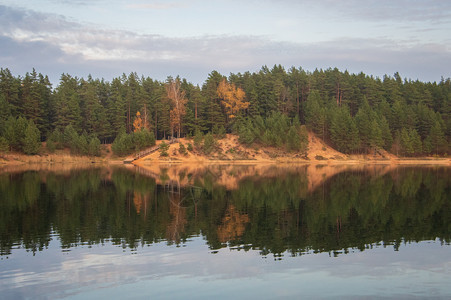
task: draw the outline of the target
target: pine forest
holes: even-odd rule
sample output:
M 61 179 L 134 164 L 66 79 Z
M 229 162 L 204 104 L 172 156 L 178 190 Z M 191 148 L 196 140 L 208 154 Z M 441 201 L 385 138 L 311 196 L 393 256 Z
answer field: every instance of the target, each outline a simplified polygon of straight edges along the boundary
M 368 154 L 383 149 L 399 156 L 411 156 L 448 155 L 451 135 L 451 80 L 442 78 L 440 82 L 424 82 L 402 79 L 398 73 L 380 78 L 367 75 L 363 73 L 354 74 L 336 69 L 308 71 L 293 67 L 287 70 L 279 64 L 271 68 L 264 66 L 259 72 L 231 74 L 227 77 L 213 70 L 201 86 L 192 84 L 185 79 L 169 77 L 163 82 L 133 73 L 115 78 L 110 82 L 89 76 L 85 79 L 62 74 L 58 85 L 53 87 L 47 76 L 33 70 L 23 76 L 14 77 L 9 69 L 0 69 L 0 151 L 14 151 L 29 154 L 39 153 L 42 142 L 46 142 L 46 147 L 50 150 L 69 147 L 73 153 L 84 155 L 99 155 L 100 144 L 113 143 L 113 151 L 120 156 L 155 144 L 155 140 L 171 137 L 194 137 L 198 135 L 223 135 L 227 133 L 237 134 L 242 145 L 259 144 L 277 147 L 283 147 L 289 151 L 296 151 L 302 148 L 307 130 L 313 131 L 317 136 L 342 153 L 351 154 Z

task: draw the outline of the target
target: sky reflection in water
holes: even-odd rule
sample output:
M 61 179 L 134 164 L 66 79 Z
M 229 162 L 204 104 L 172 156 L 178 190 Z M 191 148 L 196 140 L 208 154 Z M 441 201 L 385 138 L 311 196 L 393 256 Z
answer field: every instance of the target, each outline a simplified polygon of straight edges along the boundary
M 195 298 L 207 299 L 214 296 L 224 298 L 234 295 L 240 298 L 317 297 L 429 297 L 434 296 L 443 297 L 451 295 L 451 257 L 448 247 L 443 247 L 439 241 L 426 241 L 401 245 L 399 251 L 394 251 L 393 246 L 378 246 L 362 252 L 358 250 L 334 258 L 327 253 L 309 254 L 296 257 L 284 252 L 282 261 L 271 256 L 262 257 L 257 250 L 242 251 L 221 248 L 213 255 L 202 237 L 194 237 L 182 246 L 169 246 L 164 242 L 138 248 L 133 250 L 110 244 L 77 247 L 65 252 L 61 251 L 58 241 L 52 241 L 47 249 L 34 255 L 23 249 L 14 250 L 13 256 L 1 260 L 0 287 L 4 299 L 69 297 L 74 299 L 113 298 Z

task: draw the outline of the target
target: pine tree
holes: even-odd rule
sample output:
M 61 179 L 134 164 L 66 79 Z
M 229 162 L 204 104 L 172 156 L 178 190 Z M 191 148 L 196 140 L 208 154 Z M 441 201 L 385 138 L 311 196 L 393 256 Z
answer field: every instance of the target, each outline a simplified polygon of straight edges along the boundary
M 255 139 L 255 137 L 252 132 L 252 130 L 248 127 L 244 125 L 241 125 L 238 133 L 239 137 L 239 142 L 244 144 L 249 145 L 253 143 Z
M 7 139 L 1 136 L 0 137 L 0 152 L 7 152 L 9 149 L 9 144 Z
M 412 142 L 408 131 L 405 127 L 401 130 L 401 134 L 400 138 L 401 142 L 401 146 L 402 154 L 406 156 L 410 156 L 413 155 L 414 151 L 412 144 Z
M 292 125 L 289 130 L 287 134 L 287 150 L 291 152 L 292 151 L 300 151 L 301 147 L 301 139 L 298 131 L 296 127 Z
M 326 119 L 326 113 L 320 94 L 317 90 L 312 90 L 307 98 L 305 112 L 306 124 L 312 131 L 319 135 L 324 139 L 325 135 Z
M 3 95 L 4 100 L 8 103 L 11 114 L 11 116 L 16 117 L 20 116 L 23 108 L 23 103 L 21 103 L 19 95 L 19 91 L 21 84 L 20 78 L 16 78 L 13 76 L 8 68 L 4 69 L 0 67 L 0 94 Z
M 162 141 L 162 142 L 159 147 L 160 155 L 160 156 L 165 157 L 169 155 L 167 151 L 168 151 L 170 146 L 168 146 L 170 145 L 164 142 L 166 141 Z
M 10 105 L 9 104 L 6 100 L 3 94 L 0 94 L 0 135 L 4 133 L 2 132 L 4 129 L 7 121 L 9 117 L 11 117 Z
M 214 149 L 216 145 L 216 141 L 211 133 L 207 133 L 204 138 L 204 141 L 202 149 L 205 154 L 210 154 Z
M 223 79 L 223 77 L 218 71 L 214 71 L 209 74 L 207 79 L 202 88 L 202 94 L 205 101 L 205 124 L 207 128 L 210 132 L 215 124 L 219 126 L 221 125 L 226 126 L 225 116 L 221 109 L 220 100 L 217 93 L 218 86 Z
M 126 105 L 124 95 L 124 88 L 119 78 L 115 78 L 112 82 L 110 90 L 110 95 L 108 104 L 107 109 L 107 117 L 111 126 L 115 136 L 118 135 L 121 128 L 126 125 Z
M 100 145 L 101 147 L 101 143 L 100 141 L 96 136 L 95 138 L 94 136 L 90 138 L 88 146 L 88 155 L 93 156 L 100 156 L 101 152 Z
M 332 111 L 332 114 L 330 130 L 330 136 L 333 143 L 337 150 L 348 154 L 351 150 L 349 146 L 350 146 L 351 135 L 352 133 L 351 128 L 352 118 L 348 109 L 346 105 L 341 107 L 338 107 Z
M 5 124 L 4 136 L 8 142 L 9 146 L 10 146 L 11 150 L 23 151 L 25 133 L 28 123 L 26 119 L 22 117 L 15 118 L 10 116 Z
M 78 79 L 74 78 L 69 75 L 63 74 L 61 77 L 60 84 L 56 90 L 55 94 L 56 102 L 56 127 L 64 128 L 68 125 L 72 125 L 76 132 L 81 132 L 83 128 L 83 120 L 81 112 L 80 103 L 80 95 L 78 89 Z
M 194 147 L 196 150 L 200 150 L 202 146 L 202 142 L 204 138 L 202 132 L 198 129 L 196 129 L 194 137 Z
M 393 141 L 389 126 L 387 119 L 383 116 L 379 116 L 378 118 L 379 122 L 378 122 L 380 130 L 381 130 L 382 138 L 383 141 L 382 146 L 385 150 L 389 150 L 391 148 Z
M 357 113 L 355 117 L 356 124 L 358 128 L 361 145 L 362 150 L 367 151 L 371 148 L 373 148 L 377 145 L 380 145 L 380 140 L 381 136 L 380 129 L 378 125 L 375 121 L 375 114 L 369 105 L 369 104 L 365 97 L 362 104 Z M 376 125 L 377 129 L 374 128 Z
M 78 139 L 78 135 L 76 131 L 72 125 L 68 125 L 64 128 L 63 137 L 64 144 L 66 147 L 70 147 L 75 144 L 77 139 Z
M 41 148 L 40 135 L 39 129 L 36 126 L 32 120 L 30 120 L 26 129 L 23 144 L 23 149 L 24 153 L 30 155 L 37 154 Z
M 379 148 L 383 146 L 384 142 L 383 138 L 382 137 L 382 132 L 376 119 L 373 119 L 372 123 L 371 121 L 370 140 L 370 144 L 372 148 L 376 151 Z
M 303 126 L 300 126 L 300 140 L 301 142 L 299 152 L 303 153 L 306 155 L 308 148 L 309 142 L 308 137 L 308 133 L 307 129 L 305 125 L 301 125 Z
M 411 129 L 409 132 L 409 135 L 412 146 L 413 154 L 418 155 L 422 153 L 423 151 L 422 143 L 421 138 L 417 131 L 415 129 Z
M 427 136 L 427 141 L 430 145 L 431 150 L 437 155 L 438 155 L 438 153 L 442 151 L 442 148 L 445 148 L 446 142 L 442 128 L 439 121 L 436 121 L 434 125 L 431 129 L 428 138 Z
M 178 150 L 180 154 L 185 156 L 187 155 L 187 151 L 186 148 L 183 143 L 179 143 L 179 148 Z

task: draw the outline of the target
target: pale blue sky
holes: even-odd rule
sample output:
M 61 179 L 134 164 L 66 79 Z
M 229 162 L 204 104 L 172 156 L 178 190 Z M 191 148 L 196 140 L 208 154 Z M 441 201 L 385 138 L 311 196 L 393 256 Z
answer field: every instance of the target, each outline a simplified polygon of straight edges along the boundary
M 15 75 L 21 75 L 35 67 L 37 71 L 49 75 L 55 83 L 62 72 L 84 77 L 90 74 L 107 80 L 133 71 L 162 81 L 168 76 L 180 75 L 195 83 L 202 83 L 213 69 L 225 74 L 259 70 L 262 65 L 281 64 L 287 68 L 293 66 L 312 71 L 316 68 L 336 67 L 355 73 L 362 72 L 376 76 L 398 72 L 404 77 L 426 81 L 438 81 L 443 77 L 451 77 L 451 1 L 433 0 L 370 1 L 348 0 L 337 1 L 327 0 L 265 0 L 255 1 L 223 0 L 153 1 L 133 0 L 129 1 L 109 0 L 0 0 L 0 67 L 9 68 Z

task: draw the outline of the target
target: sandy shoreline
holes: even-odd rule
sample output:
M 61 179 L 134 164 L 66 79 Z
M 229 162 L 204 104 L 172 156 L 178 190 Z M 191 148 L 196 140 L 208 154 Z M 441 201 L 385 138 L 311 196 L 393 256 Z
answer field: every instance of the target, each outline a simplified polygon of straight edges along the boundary
M 165 157 L 161 157 L 161 153 L 157 151 L 137 160 L 133 160 L 133 154 L 127 157 L 118 157 L 113 154 L 110 144 L 102 145 L 102 157 L 73 156 L 68 148 L 52 154 L 46 153 L 30 156 L 19 153 L 0 153 L 0 166 L 27 165 L 45 164 L 52 165 L 57 164 L 68 165 L 83 164 L 106 165 L 114 165 L 123 164 L 126 159 L 138 166 L 194 164 L 205 165 L 259 165 L 263 164 L 290 165 L 438 165 L 451 166 L 451 157 L 423 157 L 413 158 L 405 157 L 401 158 L 382 149 L 375 155 L 344 154 L 332 148 L 310 132 L 308 149 L 305 153 L 287 152 L 282 148 L 266 147 L 259 145 L 244 146 L 240 144 L 236 135 L 228 134 L 223 138 L 216 141 L 215 150 L 209 155 L 205 155 L 199 148 L 180 154 L 180 145 L 183 144 L 187 150 L 189 145 L 194 143 L 191 139 L 180 138 L 177 143 L 170 144 Z M 163 141 L 158 140 L 157 145 Z
M 298 164 L 315 165 L 413 165 L 438 165 L 451 166 L 451 158 L 422 158 L 414 159 L 410 158 L 382 159 L 340 159 L 312 160 L 289 158 L 263 159 L 245 159 L 237 160 L 229 159 L 225 160 L 202 158 L 192 158 L 191 159 L 165 158 L 140 159 L 135 161 L 131 164 L 139 166 L 161 165 L 199 164 L 202 165 L 241 165 L 267 164 L 288 165 Z M 87 164 L 104 165 L 119 165 L 124 164 L 124 158 L 111 158 L 85 157 L 65 155 L 31 156 L 12 154 L 0 155 L 0 168 L 4 166 L 19 166 L 40 164 L 38 165 L 50 165 L 57 164 L 70 165 Z
M 416 160 L 408 159 L 410 160 L 402 159 L 378 160 L 352 160 L 354 159 L 346 160 L 308 160 L 286 159 L 264 160 L 182 160 L 150 160 L 145 161 L 139 160 L 133 162 L 134 165 L 141 166 L 145 166 L 157 164 L 160 165 L 170 165 L 191 164 L 212 165 L 216 164 L 227 165 L 244 165 L 265 164 L 290 165 L 294 164 L 319 165 L 359 165 L 357 164 L 378 165 L 380 164 L 385 165 L 447 165 L 451 166 L 451 159 L 447 158 L 441 158 L 437 159 L 420 159 Z

